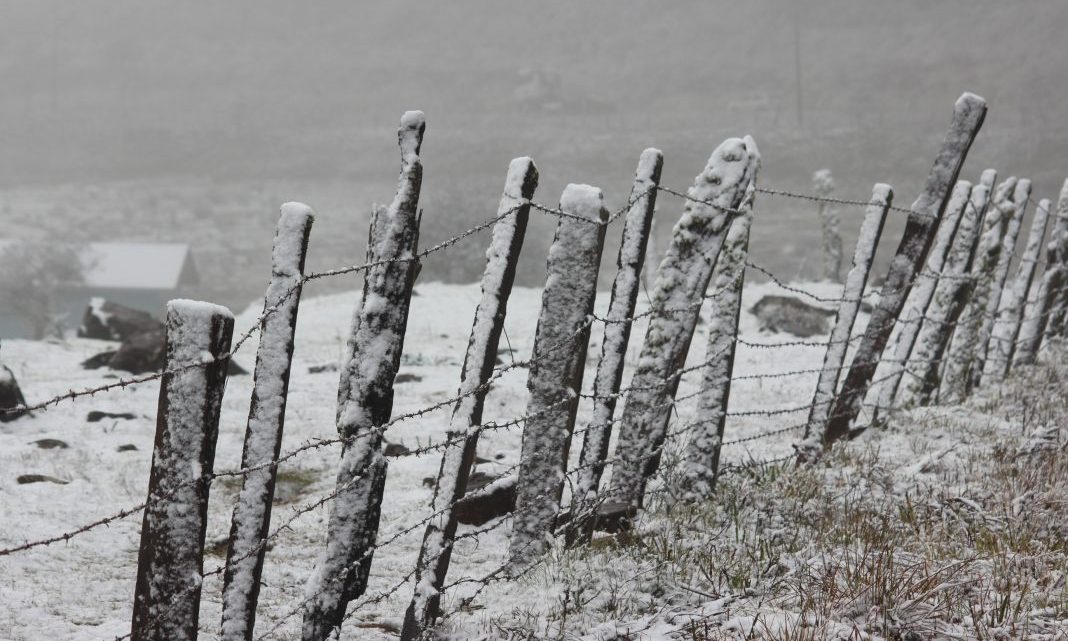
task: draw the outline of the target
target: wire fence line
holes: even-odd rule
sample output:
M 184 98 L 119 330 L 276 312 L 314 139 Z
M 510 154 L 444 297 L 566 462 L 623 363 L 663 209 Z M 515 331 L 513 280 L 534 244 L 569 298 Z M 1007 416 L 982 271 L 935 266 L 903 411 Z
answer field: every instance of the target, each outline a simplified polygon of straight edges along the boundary
M 577 218 L 594 225 L 610 226 L 630 209 L 637 201 L 649 195 L 653 189 L 718 209 L 731 214 L 741 214 L 739 210 L 731 209 L 710 201 L 698 199 L 680 191 L 663 186 L 656 186 L 629 199 L 627 203 L 617 209 L 604 221 L 595 221 L 526 199 L 508 210 L 454 235 L 410 257 L 393 259 L 374 260 L 352 265 L 309 273 L 284 292 L 276 304 L 265 309 L 239 337 L 229 352 L 218 356 L 213 360 L 202 360 L 180 365 L 167 371 L 126 378 L 102 385 L 76 390 L 72 389 L 42 401 L 0 409 L 0 414 L 9 415 L 44 410 L 63 402 L 140 385 L 160 380 L 167 375 L 190 369 L 207 367 L 216 362 L 233 358 L 247 341 L 258 332 L 263 323 L 308 282 L 357 273 L 388 264 L 414 262 L 455 245 L 476 234 L 493 227 L 497 223 L 527 206 L 551 216 Z M 788 291 L 805 295 L 823 303 L 840 302 L 846 299 L 820 297 L 798 288 L 793 288 L 779 279 L 769 270 L 753 263 L 746 265 L 760 272 Z M 868 205 L 873 203 L 826 198 L 819 196 L 758 188 L 758 192 L 841 204 Z M 600 319 L 604 322 L 631 322 L 653 314 L 657 310 L 651 310 L 628 321 Z M 671 313 L 686 313 L 686 309 L 671 310 Z M 708 297 L 716 297 L 715 292 Z
M 303 283 L 367 270 L 392 263 L 415 261 L 452 246 L 490 227 L 523 207 L 529 207 L 553 216 L 575 218 L 598 225 L 610 225 L 641 199 L 653 193 L 651 189 L 637 195 L 603 221 L 595 221 L 527 200 L 506 212 L 407 258 L 383 260 L 307 274 L 283 296 L 283 300 L 264 310 L 253 326 L 243 333 L 228 353 L 212 359 L 203 359 L 151 375 L 125 379 L 95 388 L 73 390 L 48 400 L 2 412 L 20 412 L 42 410 L 66 401 L 150 382 L 186 369 L 203 367 L 232 357 Z M 534 358 L 497 367 L 487 381 L 476 388 L 422 408 L 398 415 L 372 430 L 352 436 L 309 441 L 262 465 L 217 472 L 203 477 L 209 480 L 226 477 L 245 477 L 258 470 L 274 468 L 313 450 L 336 445 L 350 445 L 359 439 L 383 435 L 390 427 L 452 406 L 467 397 L 486 392 L 506 373 L 538 364 Z M 624 387 L 610 395 L 581 392 L 537 412 L 500 422 L 487 421 L 471 428 L 478 435 L 519 426 L 543 413 L 580 399 L 617 400 L 639 389 L 665 389 L 676 384 L 685 375 L 703 370 L 724 356 L 718 352 L 693 365 L 677 367 L 652 385 Z M 576 340 L 595 323 L 633 323 L 657 314 L 682 314 L 698 312 L 710 300 L 717 299 L 732 290 L 729 286 L 705 294 L 686 307 L 669 309 L 652 307 L 648 310 L 623 319 L 611 319 L 590 315 L 567 339 L 548 349 L 541 359 L 556 350 L 572 348 Z M 326 505 L 363 476 L 358 476 L 315 500 L 294 509 L 287 519 L 244 555 L 201 573 L 199 581 L 224 573 L 233 563 L 258 553 L 304 516 Z M 0 557 L 63 542 L 138 513 L 154 503 L 169 498 L 161 494 L 145 502 L 83 525 L 62 534 L 0 550 Z M 374 543 L 366 553 L 350 565 L 349 572 L 376 551 L 383 549 L 425 526 L 446 511 L 465 501 L 465 496 Z M 807 422 L 776 427 L 719 443 L 719 447 L 739 446 L 805 429 Z M 763 274 L 783 289 L 825 303 L 861 302 L 857 299 L 823 297 L 781 281 L 772 271 L 746 260 L 746 266 Z M 782 349 L 794 347 L 829 348 L 835 341 L 806 341 L 756 342 L 733 336 L 732 343 L 756 349 Z M 774 418 L 812 409 L 827 402 L 779 408 L 728 411 L 725 415 L 733 418 L 756 417 Z M 346 615 L 346 621 L 362 609 L 389 599 L 413 579 L 419 569 L 415 568 L 388 589 L 355 604 Z M 729 376 L 730 381 L 775 379 L 845 370 L 845 366 Z M 719 470 L 720 475 L 735 474 L 788 462 L 797 457 L 795 453 L 779 457 L 724 465 Z M 416 457 L 442 451 L 463 442 L 465 436 L 451 436 L 405 452 L 399 458 Z M 867 206 L 878 203 L 829 198 L 769 189 L 755 189 L 758 193 L 845 205 Z M 649 456 L 659 456 L 670 442 L 707 423 L 706 418 L 676 425 Z M 479 587 L 470 599 L 475 599 L 491 582 L 513 577 L 500 568 L 480 579 L 466 577 L 447 585 L 446 589 L 466 583 L 478 583 Z M 306 595 L 300 604 L 275 621 L 272 627 L 256 639 L 264 639 L 273 635 L 289 620 L 304 612 L 315 595 Z M 459 535 L 447 545 L 477 537 L 501 527 L 509 517 L 495 519 L 491 526 L 472 530 Z M 654 189 L 716 208 L 732 215 L 745 214 L 659 185 Z M 655 409 L 670 409 L 705 392 L 699 389 L 691 394 L 675 395 Z M 567 478 L 592 465 L 612 466 L 621 459 L 612 458 L 569 468 Z M 572 519 L 596 513 L 606 499 L 601 496 L 589 514 L 571 515 Z M 847 344 L 863 339 L 864 331 L 838 342 Z M 914 319 L 901 319 L 899 323 L 939 321 L 921 316 Z M 501 472 L 501 477 L 515 472 L 521 464 L 517 463 Z M 601 425 L 591 425 L 571 432 L 576 436 Z M 651 489 L 650 494 L 670 492 L 670 488 Z M 919 272 L 915 278 L 942 277 Z M 910 209 L 890 207 L 895 211 L 910 213 Z M 881 359 L 869 365 L 896 361 Z M 128 634 L 115 638 L 119 641 L 130 638 Z M 199 588 L 199 584 L 188 587 L 190 592 Z M 612 423 L 622 422 L 621 416 L 613 419 Z M 170 615 L 167 609 L 159 619 Z M 942 358 L 923 362 L 940 362 Z
M 449 397 L 432 405 L 396 416 L 372 432 L 363 433 L 355 437 L 342 437 L 309 441 L 282 455 L 278 459 L 262 465 L 216 472 L 209 478 L 242 477 L 263 469 L 276 468 L 306 452 L 327 447 L 350 444 L 358 439 L 383 434 L 392 426 L 452 406 L 464 398 L 487 391 L 501 376 L 514 369 L 529 368 L 533 360 L 520 360 L 498 367 L 489 381 L 470 391 Z M 85 524 L 64 533 L 0 550 L 0 557 L 51 544 L 68 541 L 72 538 L 139 513 L 155 501 L 165 500 L 168 496 L 160 496 Z M 163 372 L 109 383 L 100 387 L 70 392 L 36 404 L 6 412 L 39 409 L 81 396 L 89 396 L 159 379 L 170 373 L 205 366 L 215 361 L 203 359 Z M 593 314 L 566 340 L 546 350 L 546 355 L 569 346 L 592 322 L 611 323 L 633 323 L 659 313 L 690 313 L 730 290 L 728 286 L 705 294 L 692 304 L 678 309 L 658 309 L 654 307 L 625 319 L 607 319 Z M 733 337 L 738 344 L 757 349 L 778 349 L 791 347 L 826 348 L 835 341 L 811 341 L 805 340 L 770 342 L 759 342 Z M 804 368 L 790 371 L 732 376 L 731 381 L 774 379 L 820 373 L 843 368 Z M 518 210 L 518 206 L 505 213 L 423 251 L 419 255 L 425 256 L 457 243 Z M 747 266 L 763 273 L 779 286 L 790 291 L 806 294 L 823 302 L 846 302 L 852 299 L 818 297 L 805 290 L 785 284 L 769 270 L 747 260 Z M 735 417 L 760 416 L 770 417 L 813 409 L 814 404 L 768 410 L 748 410 L 726 414 Z M 371 261 L 363 264 L 306 275 L 302 282 L 356 272 L 392 261 Z M 716 354 L 694 365 L 679 368 L 657 383 L 656 388 L 669 385 L 683 375 L 706 367 L 722 355 Z M 233 350 L 219 359 L 231 358 L 255 332 L 263 321 L 280 307 L 279 303 L 265 311 L 234 345 Z M 534 416 L 521 416 L 502 423 L 487 423 L 477 427 L 479 433 L 514 427 L 522 424 Z M 441 451 L 463 440 L 453 438 L 412 450 L 414 456 Z M 628 387 L 613 395 L 606 396 L 583 392 L 580 397 L 588 399 L 622 398 L 639 387 Z M 956 324 L 921 316 L 897 321 L 901 323 L 941 322 L 948 325 Z M 864 332 L 858 332 L 839 342 L 854 343 L 863 338 Z M 796 430 L 798 425 L 772 430 L 769 436 Z M 675 398 L 669 405 L 674 406 L 698 394 Z M 638 199 L 634 198 L 615 213 L 624 212 Z M 898 361 L 884 357 L 874 364 Z M 592 426 L 574 431 L 580 435 Z M 869 204 L 848 200 L 845 204 Z M 286 295 L 291 295 L 297 289 L 292 287 Z M 659 188 L 670 193 L 676 193 L 668 188 Z M 567 213 L 549 209 L 549 213 Z M 992 335 L 991 341 L 1003 340 Z M 617 417 L 613 422 L 618 424 L 622 419 Z M 749 436 L 744 441 L 757 440 Z M 1017 338 L 1016 345 L 1024 341 Z

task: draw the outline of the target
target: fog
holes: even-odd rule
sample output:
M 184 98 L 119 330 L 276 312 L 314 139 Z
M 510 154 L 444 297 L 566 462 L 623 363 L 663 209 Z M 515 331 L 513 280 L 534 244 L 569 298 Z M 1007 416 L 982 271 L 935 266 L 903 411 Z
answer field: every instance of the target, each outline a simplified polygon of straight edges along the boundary
M 975 181 L 984 167 L 1034 179 L 1036 197 L 1055 197 L 1066 174 L 1068 55 L 1060 39 L 1068 23 L 1068 4 L 1062 0 L 803 0 L 636 2 L 397 2 L 387 3 L 246 1 L 218 3 L 132 0 L 0 1 L 5 37 L 0 43 L 0 238 L 72 242 L 131 240 L 191 243 L 202 281 L 195 294 L 241 310 L 261 292 L 269 272 L 269 248 L 279 204 L 291 199 L 309 203 L 318 213 L 309 260 L 311 270 L 362 262 L 370 204 L 391 199 L 399 163 L 395 132 L 402 111 L 421 108 L 426 114 L 423 245 L 432 245 L 494 214 L 509 159 L 529 154 L 542 172 L 536 200 L 551 206 L 569 181 L 603 187 L 612 208 L 625 201 L 639 152 L 652 145 L 665 151 L 664 184 L 683 191 L 722 138 L 751 133 L 764 154 L 761 186 L 808 192 L 814 170 L 830 168 L 840 197 L 867 200 L 873 182 L 889 182 L 903 206 L 914 200 L 941 140 L 954 100 L 965 90 L 985 96 L 991 109 L 962 176 Z M 811 203 L 762 195 L 757 201 L 752 246 L 755 259 L 787 278 L 817 275 L 819 225 Z M 427 261 L 421 280 L 474 281 L 487 238 L 483 234 Z M 530 232 L 519 281 L 539 285 L 554 221 L 541 217 Z M 665 195 L 659 199 L 656 246 L 663 248 L 682 203 Z M 861 208 L 841 207 L 848 254 L 860 222 Z M 903 225 L 900 214 L 888 225 L 884 243 L 894 244 Z M 358 285 L 354 278 L 316 286 L 308 294 Z

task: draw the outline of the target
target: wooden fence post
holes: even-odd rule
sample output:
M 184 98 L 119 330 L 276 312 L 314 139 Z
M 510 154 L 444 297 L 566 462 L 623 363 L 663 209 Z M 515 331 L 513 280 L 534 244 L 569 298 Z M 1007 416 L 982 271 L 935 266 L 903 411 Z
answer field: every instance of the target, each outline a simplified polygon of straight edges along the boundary
M 1003 237 L 1014 208 L 1011 198 L 1017 180 L 1011 177 L 998 186 L 991 197 L 983 221 L 982 231 L 970 274 L 970 297 L 952 331 L 939 390 L 939 400 L 944 403 L 962 403 L 972 389 L 972 369 L 981 368 L 976 347 L 985 318 L 1003 245 Z
M 689 502 L 706 498 L 713 493 L 718 473 L 722 439 L 725 427 L 737 341 L 738 330 L 752 216 L 750 212 L 751 202 L 747 201 L 742 209 L 746 212 L 732 221 L 716 264 L 711 284 L 712 289 L 717 295 L 713 303 L 705 354 L 707 363 L 702 369 L 702 385 L 696 412 L 698 420 L 680 468 L 680 498 Z M 754 191 L 751 187 L 748 191 L 748 200 L 752 198 Z
M 624 362 L 633 324 L 631 320 L 635 311 L 651 228 L 663 162 L 663 153 L 650 147 L 641 154 L 630 197 L 631 205 L 625 219 L 621 242 L 601 349 L 601 354 L 593 386 L 594 397 L 590 420 L 586 427 L 581 453 L 571 525 L 568 529 L 569 544 L 589 543 L 596 523 L 595 504 L 609 449 L 613 420 L 624 369 Z
M 1063 335 L 1065 318 L 1068 310 L 1068 276 L 1066 276 L 1065 282 L 1051 292 L 1052 300 L 1044 334 L 1044 340 L 1050 338 Z M 1057 213 L 1054 229 L 1055 238 L 1062 236 L 1068 236 L 1068 179 L 1063 184 L 1058 200 Z M 1063 252 L 1059 252 L 1058 262 L 1065 264 L 1068 270 L 1068 247 Z M 1064 241 L 1068 244 L 1068 238 Z
M 934 241 L 927 255 L 923 271 L 917 274 L 904 308 L 905 320 L 901 325 L 892 358 L 885 363 L 886 376 L 881 375 L 884 368 L 878 368 L 879 389 L 880 393 L 872 416 L 877 417 L 884 411 L 889 411 L 894 405 L 902 379 L 929 309 L 959 228 L 960 222 L 969 201 L 972 184 L 964 179 L 956 183 L 944 212 L 939 222 Z
M 904 405 L 927 404 L 938 386 L 940 366 L 951 334 L 971 293 L 973 283 L 969 277 L 990 192 L 996 179 L 996 171 L 987 169 L 972 190 L 948 258 L 938 281 L 931 304 L 923 320 L 915 346 L 906 365 L 908 375 L 903 382 L 897 400 Z
M 273 246 L 271 280 L 265 297 L 264 318 L 261 322 L 254 383 L 242 457 L 242 468 L 255 470 L 246 474 L 234 511 L 224 576 L 221 634 L 222 641 L 252 641 L 257 605 L 278 467 L 270 464 L 278 459 L 281 445 L 299 305 L 309 236 L 314 218 L 312 209 L 300 203 L 287 203 L 282 206 Z
M 498 210 L 499 219 L 494 226 L 481 283 L 482 296 L 476 310 L 461 376 L 461 381 L 450 423 L 450 435 L 464 437 L 448 445 L 443 453 L 432 503 L 433 516 L 426 528 L 416 567 L 413 598 L 406 613 L 401 636 L 402 641 L 414 641 L 421 638 L 440 615 L 440 599 L 450 562 L 457 526 L 457 519 L 454 506 L 464 495 L 476 454 L 484 403 L 493 370 L 530 211 L 529 200 L 533 197 L 538 181 L 538 173 L 533 160 L 525 157 L 514 159 L 510 164 Z
M 593 311 L 599 267 L 606 231 L 607 212 L 601 190 L 591 186 L 570 184 L 565 188 L 560 201 L 560 209 L 570 215 L 560 217 L 547 262 L 547 273 L 527 384 L 530 395 L 526 410 L 527 419 L 523 434 L 520 468 L 509 555 L 514 568 L 525 567 L 545 551 L 559 512 L 590 332 L 589 317 Z
M 991 343 L 987 353 L 987 359 L 984 365 L 983 382 L 998 383 L 1008 374 L 1012 362 L 1021 321 L 1033 280 L 1048 224 L 1050 201 L 1044 198 L 1038 205 L 1033 218 L 1026 245 L 1020 261 L 1011 287 L 1004 292 L 999 306 L 997 318 L 991 334 Z
M 760 156 L 754 140 L 730 138 L 717 148 L 689 191 L 683 214 L 675 227 L 673 239 L 659 270 L 654 287 L 652 313 L 638 365 L 631 381 L 632 390 L 625 405 L 616 452 L 609 497 L 632 507 L 641 507 L 646 481 L 657 469 L 673 401 L 707 288 L 731 219 L 745 213 L 760 164 Z
M 1016 342 L 1016 350 L 1013 357 L 1013 367 L 1034 364 L 1047 327 L 1055 294 L 1065 283 L 1065 265 L 1063 261 L 1067 240 L 1064 234 L 1055 228 L 1051 241 L 1047 245 L 1047 267 L 1041 280 L 1033 287 L 1035 294 L 1028 306 L 1028 312 L 1020 326 L 1019 336 Z
M 887 184 L 876 184 L 872 191 L 871 204 L 867 207 L 854 253 L 851 269 L 847 275 L 833 330 L 830 336 L 812 402 L 805 433 L 806 440 L 813 432 L 822 434 L 834 399 L 855 323 L 862 301 L 873 260 L 893 198 L 893 189 Z
M 837 396 L 823 436 L 825 447 L 849 434 L 859 414 L 880 357 L 895 323 L 904 305 L 918 270 L 923 263 L 934 236 L 934 230 L 948 203 L 951 187 L 955 184 L 967 153 L 985 118 L 987 102 L 974 94 L 966 93 L 956 102 L 952 123 L 926 182 L 924 190 L 913 204 L 902 239 L 892 263 L 878 304 L 875 308 L 845 380 L 841 393 Z
M 382 450 L 383 435 L 379 427 L 388 422 L 393 406 L 393 381 L 400 363 L 412 290 L 419 267 L 417 251 L 419 225 L 418 202 L 421 187 L 422 165 L 419 154 L 426 123 L 422 112 L 405 112 L 398 135 L 402 164 L 396 195 L 389 208 L 376 217 L 372 231 L 373 256 L 378 263 L 368 269 L 362 303 L 354 320 L 350 351 L 341 377 L 344 394 L 338 414 L 338 431 L 344 441 L 337 477 L 337 494 L 329 516 L 327 548 L 308 584 L 302 634 L 303 641 L 324 641 L 339 630 L 348 603 L 365 592 L 376 539 L 387 466 Z
M 227 377 L 234 318 L 227 308 L 184 299 L 168 302 L 166 321 L 166 363 L 160 389 L 153 459 L 141 535 L 131 633 L 131 641 L 195 641 L 197 636 L 209 489 L 212 476 L 221 405 Z M 204 360 L 209 353 L 214 360 Z
M 1006 223 L 1006 230 L 1003 238 L 1001 251 L 991 286 L 991 293 L 975 347 L 977 354 L 975 363 L 971 371 L 970 389 L 977 387 L 982 381 L 992 346 L 992 336 L 1002 299 L 1005 295 L 1005 291 L 1010 265 L 1013 257 L 1027 204 L 1031 191 L 1031 182 L 1026 179 L 1021 179 L 1016 182 L 1012 192 L 1012 212 Z

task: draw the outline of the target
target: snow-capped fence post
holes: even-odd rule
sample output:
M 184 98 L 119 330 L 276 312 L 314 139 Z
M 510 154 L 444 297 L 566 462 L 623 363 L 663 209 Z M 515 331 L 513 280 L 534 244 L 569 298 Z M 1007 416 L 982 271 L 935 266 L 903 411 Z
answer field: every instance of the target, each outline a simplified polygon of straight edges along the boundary
M 834 191 L 834 181 L 830 169 L 822 169 L 815 172 L 813 176 L 813 188 L 815 195 L 821 199 L 817 201 L 817 212 L 821 224 L 822 238 L 821 242 L 822 252 L 823 278 L 832 282 L 841 282 L 840 274 L 843 250 L 843 244 L 840 232 L 838 213 L 826 199 L 830 198 Z
M 976 353 L 975 363 L 970 373 L 969 390 L 978 387 L 985 375 L 987 361 L 993 348 L 992 338 L 1001 303 L 1006 294 L 1006 288 L 1010 266 L 1014 255 L 1022 222 L 1031 191 L 1031 182 L 1025 178 L 1015 181 L 1011 196 L 1012 208 L 1010 216 L 1006 219 L 1006 229 L 1002 241 L 1002 246 L 991 284 L 991 295 L 988 300 L 980 330 L 978 339 L 974 346 Z
M 732 221 L 715 266 L 715 270 L 710 284 L 715 295 L 709 324 L 701 386 L 696 413 L 698 419 L 680 467 L 679 498 L 686 501 L 697 501 L 708 498 L 714 490 L 718 474 L 722 440 L 725 427 L 737 341 L 738 330 L 752 216 L 750 212 L 754 190 L 750 188 L 742 208 L 746 212 Z
M 1041 279 L 1033 288 L 1035 292 L 1028 305 L 1026 315 L 1021 324 L 1012 363 L 1013 367 L 1033 364 L 1044 337 L 1049 320 L 1055 294 L 1064 285 L 1066 268 L 1063 258 L 1068 240 L 1063 232 L 1055 227 L 1052 238 L 1047 245 L 1047 267 Z
M 510 164 L 498 212 L 500 219 L 494 226 L 481 283 L 482 297 L 477 307 L 461 374 L 461 381 L 450 424 L 450 436 L 457 438 L 444 449 L 432 503 L 433 517 L 427 524 L 416 567 L 413 598 L 406 613 L 401 634 L 402 641 L 422 639 L 428 629 L 440 615 L 440 600 L 450 562 L 458 522 L 454 506 L 465 494 L 470 473 L 475 461 L 484 404 L 493 370 L 530 211 L 529 199 L 533 197 L 538 181 L 538 173 L 533 160 L 527 157 L 514 159 Z
M 235 317 L 224 307 L 177 299 L 168 303 L 166 319 L 166 361 L 160 389 L 152 466 L 141 534 L 131 631 L 131 641 L 195 641 L 197 635 L 209 489 L 213 468 L 222 400 L 226 382 Z
M 955 185 L 943 214 L 939 221 L 934 241 L 927 254 L 923 270 L 916 275 L 903 312 L 905 322 L 901 323 L 891 359 L 878 369 L 878 401 L 872 412 L 875 422 L 883 411 L 888 411 L 893 407 L 903 377 L 940 280 L 963 214 L 968 204 L 972 185 L 969 181 L 960 180 Z
M 870 203 L 866 209 L 850 270 L 847 275 L 833 330 L 828 341 L 828 346 L 812 402 L 805 433 L 806 440 L 812 433 L 822 433 L 834 399 L 855 323 L 858 314 L 873 261 L 893 198 L 893 189 L 887 184 L 875 184 Z
M 1012 196 L 1016 182 L 1015 177 L 1011 177 L 995 188 L 983 219 L 982 230 L 970 273 L 970 296 L 951 334 L 938 394 L 942 403 L 962 403 L 973 388 L 973 368 L 981 371 L 982 365 L 979 352 L 976 348 L 986 316 L 991 296 L 997 295 L 993 290 L 996 269 L 999 263 L 1008 222 L 1014 211 Z
M 973 187 L 949 255 L 935 290 L 934 296 L 922 323 L 916 344 L 906 365 L 908 375 L 902 383 L 897 402 L 905 405 L 927 404 L 938 387 L 940 367 L 950 335 L 970 295 L 973 283 L 969 276 L 979 238 L 980 230 L 996 175 L 995 170 L 987 169 L 982 175 L 979 183 Z
M 837 396 L 822 438 L 825 447 L 849 434 L 860 412 L 878 363 L 894 325 L 904 306 L 914 280 L 932 243 L 935 229 L 947 206 L 951 189 L 955 184 L 969 149 L 983 123 L 987 109 L 985 100 L 967 92 L 956 102 L 952 122 L 921 194 L 911 207 L 902 238 L 891 264 L 878 305 L 874 309 L 863 338 L 857 350 L 841 391 Z
M 1035 211 L 1024 250 L 1011 286 L 1003 293 L 994 327 L 991 333 L 991 338 L 983 373 L 983 384 L 1001 382 L 1010 370 L 1022 319 L 1046 233 L 1051 205 L 1049 199 L 1043 199 L 1039 203 Z
M 382 427 L 391 417 L 393 402 L 393 384 L 400 362 L 414 281 L 419 269 L 417 254 L 419 231 L 418 203 L 423 169 L 419 154 L 426 123 L 422 112 L 405 112 L 398 135 L 402 161 L 397 190 L 391 205 L 376 216 L 369 239 L 375 263 L 368 269 L 362 299 L 354 319 L 348 352 L 341 376 L 341 396 L 337 426 L 339 434 L 344 440 L 337 476 L 337 493 L 329 517 L 326 548 L 307 586 L 302 635 L 303 641 L 324 641 L 338 632 L 348 603 L 365 593 L 378 527 L 387 465 L 382 449 Z
M 1068 311 L 1068 273 L 1059 287 L 1051 291 L 1051 302 L 1048 316 L 1043 334 L 1044 341 L 1050 338 L 1063 335 L 1065 318 Z M 1068 179 L 1063 184 L 1058 200 L 1056 221 L 1054 227 L 1054 239 L 1068 236 Z M 1058 253 L 1056 260 L 1065 265 L 1065 269 L 1068 270 L 1068 246 Z M 1068 244 L 1068 237 L 1063 241 Z
M 623 374 L 624 362 L 633 324 L 630 320 L 634 314 L 640 286 L 640 279 L 650 235 L 663 162 L 663 153 L 650 147 L 641 154 L 629 201 L 631 205 L 625 219 L 617 262 L 617 272 L 614 280 L 598 365 L 593 386 L 594 397 L 591 415 L 583 440 L 575 492 L 576 501 L 567 533 L 569 544 L 586 544 L 591 539 L 596 519 L 595 507 L 599 486 L 608 454 L 614 415 Z
M 514 520 L 509 555 L 513 568 L 523 568 L 545 551 L 558 516 L 587 352 L 600 261 L 604 243 L 608 215 L 601 190 L 587 185 L 570 184 L 564 189 L 559 206 L 568 216 L 560 216 L 547 261 L 547 274 L 536 332 L 528 381 L 529 399 L 525 414 L 528 418 L 524 427 Z
M 683 214 L 675 226 L 672 242 L 660 267 L 654 286 L 652 313 L 637 367 L 631 382 L 631 392 L 624 408 L 608 499 L 634 507 L 641 507 L 647 479 L 657 471 L 673 402 L 706 291 L 731 220 L 745 213 L 760 165 L 760 156 L 754 140 L 729 138 L 716 149 L 688 192 Z
M 310 233 L 314 216 L 310 208 L 300 203 L 285 203 L 276 230 L 272 255 L 272 274 L 264 302 L 265 317 L 261 322 L 254 383 L 242 457 L 242 468 L 254 470 L 246 473 L 233 515 L 224 578 L 221 633 L 222 641 L 248 641 L 252 639 L 277 473 L 276 461 L 280 452 L 304 267 Z

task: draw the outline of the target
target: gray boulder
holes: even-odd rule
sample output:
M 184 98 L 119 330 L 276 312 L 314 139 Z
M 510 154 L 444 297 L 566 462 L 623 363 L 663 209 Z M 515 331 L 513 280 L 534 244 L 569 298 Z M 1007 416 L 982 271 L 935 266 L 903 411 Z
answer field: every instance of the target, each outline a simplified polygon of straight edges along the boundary
M 788 333 L 803 338 L 829 333 L 836 311 L 810 304 L 792 296 L 767 295 L 759 300 L 750 311 L 759 321 L 762 330 Z
M 163 330 L 163 324 L 146 312 L 128 307 L 100 298 L 93 298 L 83 316 L 82 323 L 77 332 L 79 337 L 103 340 L 124 341 L 138 334 Z

